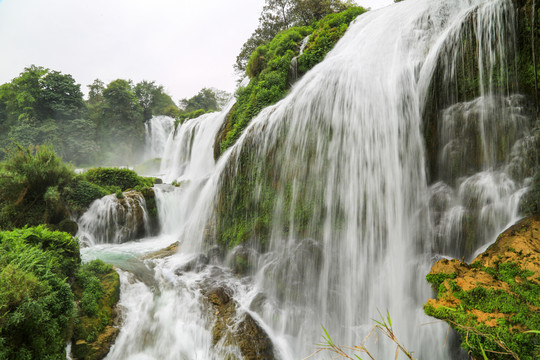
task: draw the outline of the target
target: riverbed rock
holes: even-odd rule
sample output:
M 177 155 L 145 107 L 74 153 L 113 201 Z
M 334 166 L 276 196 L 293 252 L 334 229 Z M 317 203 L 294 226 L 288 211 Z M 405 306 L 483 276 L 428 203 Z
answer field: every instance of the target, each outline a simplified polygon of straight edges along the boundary
M 178 251 L 179 243 L 180 242 L 175 242 L 167 247 L 149 254 L 142 257 L 142 260 L 151 259 L 156 259 L 163 258 L 174 255 Z
M 212 330 L 213 342 L 215 345 L 221 342 L 227 346 L 235 346 L 240 349 L 241 359 L 248 360 L 270 360 L 275 359 L 274 352 L 274 348 L 272 342 L 266 333 L 253 317 L 248 312 L 240 313 L 239 310 L 232 296 L 232 290 L 225 286 L 211 286 L 211 288 L 203 292 L 209 306 L 209 309 L 214 319 Z
M 437 292 L 437 299 L 430 299 L 424 307 L 425 312 L 429 315 L 445 321 L 461 335 L 463 348 L 475 358 L 482 358 L 482 349 L 489 354 L 488 359 L 510 359 L 518 357 L 522 359 L 539 358 L 540 335 L 526 332 L 540 329 L 540 216 L 533 216 L 522 220 L 502 233 L 492 245 L 469 264 L 458 260 L 441 259 L 434 264 L 427 278 Z

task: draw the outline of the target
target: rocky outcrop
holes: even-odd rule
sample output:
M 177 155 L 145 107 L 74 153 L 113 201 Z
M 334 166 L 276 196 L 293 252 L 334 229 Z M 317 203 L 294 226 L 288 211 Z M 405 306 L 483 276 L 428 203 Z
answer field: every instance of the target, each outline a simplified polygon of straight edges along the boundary
M 269 360 L 274 359 L 274 351 L 272 342 L 266 333 L 248 312 L 239 315 L 239 310 L 235 302 L 232 298 L 232 291 L 224 286 L 218 286 L 202 292 L 208 302 L 215 319 L 212 330 L 213 341 L 214 345 L 221 342 L 225 345 L 238 346 L 243 360 Z
M 149 214 L 146 198 L 153 199 L 153 190 L 149 188 L 145 190 L 145 195 L 137 191 L 130 191 L 106 196 L 93 202 L 91 206 L 78 221 L 79 227 L 78 237 L 85 243 L 93 244 L 104 243 L 121 243 L 153 234 L 152 216 Z M 157 222 L 157 212 L 154 216 Z M 155 199 L 153 205 L 155 208 Z
M 208 320 L 209 328 L 212 335 L 212 341 L 215 348 L 224 349 L 223 357 L 230 360 L 275 360 L 273 343 L 265 331 L 248 311 L 240 309 L 233 297 L 234 293 L 232 289 L 226 285 L 232 276 L 231 272 L 221 267 L 211 265 L 211 263 L 221 258 L 219 247 L 213 247 L 208 252 L 195 255 L 188 261 L 178 266 L 173 272 L 178 276 L 183 276 L 187 273 L 194 272 L 208 272 L 209 276 L 199 282 L 203 312 Z M 247 270 L 244 256 L 249 257 L 255 255 L 239 246 L 230 261 L 233 274 L 239 275 Z M 178 251 L 179 243 L 175 242 L 164 249 L 151 253 L 141 258 L 143 261 L 159 259 L 174 255 Z
M 540 215 L 522 220 L 508 229 L 499 236 L 496 242 L 469 264 L 458 260 L 440 260 L 434 264 L 427 278 L 437 292 L 437 299 L 430 299 L 424 307 L 425 312 L 429 315 L 445 321 L 461 335 L 462 346 L 474 358 L 480 359 L 486 352 L 488 359 L 537 359 L 540 354 L 540 334 L 527 332 L 540 329 Z

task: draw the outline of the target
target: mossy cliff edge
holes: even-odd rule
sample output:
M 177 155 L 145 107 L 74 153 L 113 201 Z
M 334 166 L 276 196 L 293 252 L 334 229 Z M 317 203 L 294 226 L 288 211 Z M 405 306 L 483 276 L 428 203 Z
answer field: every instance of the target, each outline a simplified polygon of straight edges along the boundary
M 430 299 L 424 307 L 425 312 L 429 315 L 445 321 L 460 334 L 462 346 L 474 359 L 540 359 L 540 334 L 533 331 L 540 330 L 540 216 L 536 215 L 522 220 L 502 233 L 494 244 L 468 264 L 458 260 L 440 260 L 434 264 L 427 278 L 437 292 L 437 299 Z

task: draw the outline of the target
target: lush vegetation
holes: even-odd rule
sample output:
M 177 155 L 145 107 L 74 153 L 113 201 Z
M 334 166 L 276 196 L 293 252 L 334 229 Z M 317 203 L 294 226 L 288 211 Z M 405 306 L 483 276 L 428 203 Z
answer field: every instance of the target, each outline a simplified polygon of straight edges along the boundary
M 538 250 L 539 241 L 534 234 L 539 230 L 540 218 L 536 216 L 521 221 L 504 232 L 488 250 L 476 258 L 471 265 L 455 260 L 442 260 L 436 263 L 426 278 L 437 292 L 437 300 L 429 300 L 424 309 L 427 314 L 447 322 L 460 334 L 463 348 L 474 358 L 480 359 L 487 353 L 489 359 L 537 359 L 540 354 L 540 335 L 534 331 L 540 330 L 540 318 L 537 313 L 540 303 L 540 254 Z
M 322 60 L 334 46 L 344 33 L 352 20 L 366 10 L 360 7 L 350 7 L 346 10 L 337 14 L 330 14 L 309 26 L 303 26 L 290 28 L 279 33 L 267 44 L 260 45 L 250 56 L 246 69 L 247 73 L 251 79 L 249 85 L 238 90 L 236 95 L 237 101 L 228 115 L 224 129 L 218 136 L 219 148 L 215 149 L 217 156 L 235 142 L 252 119 L 264 108 L 277 102 L 285 97 L 292 83 L 296 80 L 290 71 L 292 58 L 299 55 L 300 45 L 303 39 L 309 35 L 309 40 L 302 55 L 298 57 L 298 70 L 296 76 L 301 76 Z
M 19 229 L 9 232 L 0 232 L 0 359 L 65 359 L 65 345 L 73 333 L 74 339 L 78 340 L 83 336 L 88 340 L 94 338 L 108 326 L 112 325 L 114 314 L 113 308 L 119 297 L 119 283 L 118 274 L 108 265 L 96 260 L 81 267 L 78 241 L 66 233 L 50 231 L 41 226 Z
M 76 274 L 76 279 L 73 287 L 78 303 L 79 317 L 74 321 L 72 354 L 77 358 L 92 359 L 101 359 L 106 353 L 111 340 L 111 333 L 117 333 L 118 329 L 112 327 L 116 315 L 115 306 L 119 298 L 119 287 L 120 283 L 118 274 L 114 271 L 111 265 L 106 264 L 99 260 L 95 260 L 80 267 Z
M 139 189 L 153 186 L 154 179 L 150 178 L 143 178 L 137 175 L 136 171 L 124 168 L 92 168 L 84 173 L 84 178 L 88 181 L 104 188 L 113 188 L 115 191 L 117 186 L 121 191 L 125 191 L 129 189 Z
M 64 219 L 69 217 L 61 196 L 64 189 L 74 178 L 75 174 L 71 168 L 60 160 L 51 149 L 45 146 L 41 147 L 30 146 L 25 148 L 15 144 L 8 150 L 6 160 L 0 163 L 0 229 L 10 229 L 29 225 L 34 226 L 40 224 L 57 224 Z
M 163 114 L 177 107 L 163 89 L 152 82 L 143 81 L 135 85 L 129 81 L 118 79 L 105 86 L 102 81 L 96 80 L 89 88 L 89 99 L 85 101 L 80 87 L 70 75 L 32 65 L 10 82 L 0 86 L 0 148 L 8 147 L 13 140 L 24 146 L 49 144 L 62 159 L 79 164 L 104 163 L 119 164 L 128 162 L 138 153 L 144 134 L 144 121 L 155 115 Z
M 196 118 L 204 114 L 222 110 L 231 96 L 230 94 L 224 91 L 213 88 L 203 88 L 195 95 L 189 99 L 185 98 L 179 101 L 179 108 L 173 109 L 165 114 L 176 119 L 175 125 L 180 124 L 187 120 Z
M 0 162 L 0 229 L 9 230 L 27 225 L 34 226 L 41 224 L 47 224 L 54 228 L 64 230 L 63 225 L 70 221 L 70 215 L 79 213 L 88 207 L 92 201 L 108 194 L 120 192 L 130 189 L 141 191 L 153 185 L 154 178 L 141 178 L 133 171 L 128 169 L 108 168 L 94 168 L 81 175 L 76 175 L 72 168 L 61 160 L 52 149 L 46 146 L 33 146 L 25 147 L 14 145 L 7 151 L 5 161 Z
M 267 44 L 281 31 L 297 26 L 308 26 L 321 19 L 328 14 L 342 12 L 355 5 L 352 1 L 330 0 L 266 0 L 259 19 L 259 25 L 248 40 L 244 43 L 237 58 L 235 66 L 236 71 L 241 74 L 245 73 L 248 63 L 252 55 L 259 46 Z
M 80 262 L 77 242 L 66 233 L 48 231 L 41 227 L 20 229 L 10 232 L 0 232 L 0 359 L 65 359 L 65 343 L 68 338 L 70 324 L 74 316 L 74 296 L 67 281 L 73 277 Z

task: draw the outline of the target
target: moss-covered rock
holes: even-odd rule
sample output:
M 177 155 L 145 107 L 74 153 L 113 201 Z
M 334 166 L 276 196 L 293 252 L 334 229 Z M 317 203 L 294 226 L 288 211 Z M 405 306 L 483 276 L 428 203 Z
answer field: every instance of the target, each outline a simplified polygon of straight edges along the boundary
M 474 260 L 470 265 L 458 260 L 441 260 L 434 264 L 427 278 L 437 292 L 437 299 L 430 299 L 424 307 L 425 312 L 429 315 L 445 321 L 461 335 L 462 346 L 474 358 L 481 359 L 484 353 L 491 359 L 537 359 L 540 355 L 540 334 L 527 332 L 531 330 L 540 330 L 540 216 L 526 218 L 508 229 L 499 236 L 496 242 Z
M 217 286 L 203 291 L 205 297 L 215 318 L 212 329 L 213 343 L 216 344 L 220 342 L 227 346 L 234 346 L 240 348 L 241 359 L 248 360 L 271 360 L 275 358 L 273 345 L 269 337 L 257 322 L 253 318 L 249 313 L 244 313 L 239 316 L 237 307 L 231 295 L 231 290 L 223 286 Z
M 72 342 L 72 354 L 75 359 L 97 360 L 105 358 L 119 332 L 119 327 L 117 326 L 118 314 L 116 306 L 120 296 L 120 282 L 119 277 L 113 267 L 96 260 L 81 267 L 77 274 L 76 281 L 73 287 L 77 302 L 78 315 L 74 323 Z
M 153 259 L 157 259 L 164 258 L 170 256 L 171 256 L 177 253 L 179 245 L 179 242 L 175 242 L 167 247 L 151 253 L 142 257 L 142 260 Z

